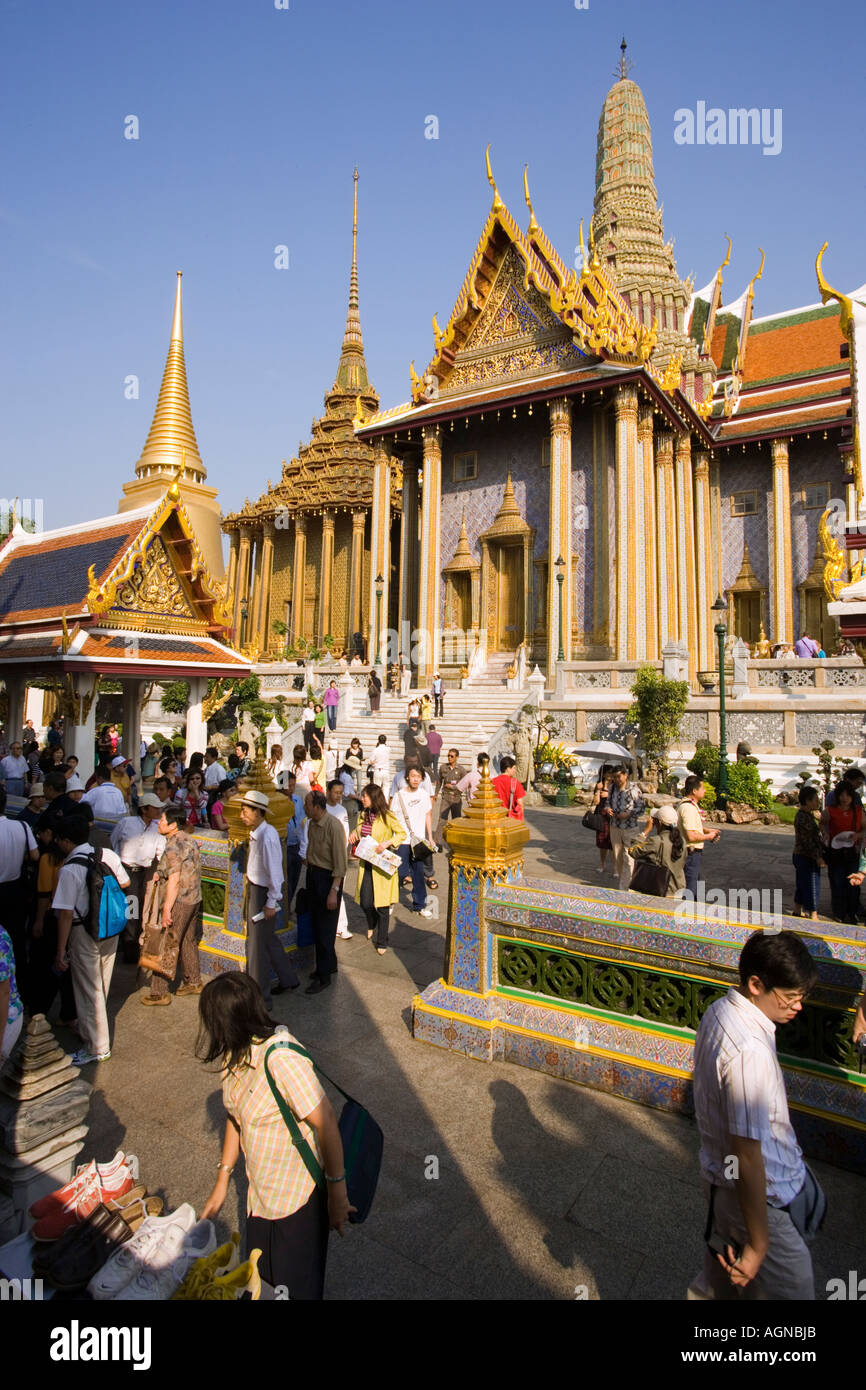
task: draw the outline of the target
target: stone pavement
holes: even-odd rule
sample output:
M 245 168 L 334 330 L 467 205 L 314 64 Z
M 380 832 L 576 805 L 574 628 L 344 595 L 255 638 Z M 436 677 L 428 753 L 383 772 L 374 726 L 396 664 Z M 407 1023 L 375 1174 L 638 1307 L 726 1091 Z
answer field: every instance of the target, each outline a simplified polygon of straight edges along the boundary
M 697 1135 L 694 1123 L 504 1063 L 485 1065 L 414 1041 L 409 1033 L 411 996 L 442 973 L 447 877 L 444 857 L 438 856 L 440 918 L 428 921 L 396 908 L 392 952 L 380 959 L 366 939 L 360 910 L 349 904 L 354 940 L 338 943 L 341 970 L 330 990 L 317 997 L 279 996 L 273 1009 L 333 1077 L 371 1108 L 387 1136 L 381 1184 L 366 1225 L 331 1239 L 327 1285 L 329 1299 L 574 1299 L 581 1285 L 592 1299 L 681 1299 L 701 1260 L 704 1211 L 697 1170 Z M 95 1085 L 84 1157 L 109 1158 L 121 1144 L 140 1157 L 142 1176 L 171 1208 L 186 1200 L 201 1210 L 216 1175 L 224 1119 L 218 1077 L 194 1059 L 198 999 L 175 999 L 168 1011 L 141 1008 L 132 968 L 118 964 L 113 991 L 115 1039 L 111 1061 L 88 1070 Z M 858 1176 L 815 1164 L 831 1200 L 828 1221 L 814 1248 L 818 1291 L 829 1278 L 866 1270 L 866 1185 Z M 705 858 L 710 887 L 736 872 L 738 883 L 784 887 L 789 905 L 791 828 L 730 828 Z M 527 872 L 602 882 L 592 834 L 583 830 L 576 811 L 530 811 Z M 243 1171 L 236 1171 L 221 1219 L 221 1235 L 236 1227 L 244 1204 Z

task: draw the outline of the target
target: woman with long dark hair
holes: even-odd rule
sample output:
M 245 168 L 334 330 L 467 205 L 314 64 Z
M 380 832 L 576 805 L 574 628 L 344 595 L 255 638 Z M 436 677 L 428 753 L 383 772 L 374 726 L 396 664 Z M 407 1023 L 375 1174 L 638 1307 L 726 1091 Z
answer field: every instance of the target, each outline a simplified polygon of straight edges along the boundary
M 174 802 L 184 808 L 188 826 L 193 827 L 208 824 L 208 795 L 204 788 L 204 776 L 200 769 L 190 769 L 186 775 L 183 785 L 174 797 Z
M 860 893 L 859 887 L 852 886 L 848 876 L 857 872 L 865 830 L 863 806 L 860 797 L 851 784 L 843 780 L 834 789 L 833 804 L 825 806 L 821 816 L 821 831 L 827 847 L 826 856 L 831 893 L 832 914 L 836 919 L 848 924 L 856 924 Z
M 215 1219 L 224 1204 L 230 1174 L 243 1150 L 248 1182 L 246 1250 L 260 1249 L 259 1273 L 270 1285 L 286 1288 L 292 1301 L 322 1300 L 329 1228 L 342 1235 L 350 1210 L 345 1179 L 344 1155 L 336 1117 L 316 1075 L 310 1058 L 295 1050 L 299 1045 L 286 1028 L 280 1028 L 268 1014 L 258 985 L 249 975 L 230 971 L 211 979 L 202 992 L 199 1005 L 200 1027 L 196 1055 L 206 1063 L 216 1063 L 223 1071 L 222 1099 L 228 1114 L 216 1184 L 202 1212 L 202 1218 Z M 272 1091 L 269 1075 L 295 1118 L 295 1123 L 323 1169 L 323 1186 L 316 1184 L 294 1143 Z
M 355 899 L 364 911 L 368 923 L 367 940 L 375 938 L 375 945 L 379 955 L 384 955 L 387 948 L 391 906 L 399 900 L 399 870 L 392 873 L 358 858 L 359 871 Z M 372 837 L 378 849 L 395 851 L 406 839 L 406 833 L 400 821 L 390 810 L 383 789 L 371 782 L 361 790 L 361 812 L 357 826 L 350 836 L 350 845 L 356 845 L 362 838 Z

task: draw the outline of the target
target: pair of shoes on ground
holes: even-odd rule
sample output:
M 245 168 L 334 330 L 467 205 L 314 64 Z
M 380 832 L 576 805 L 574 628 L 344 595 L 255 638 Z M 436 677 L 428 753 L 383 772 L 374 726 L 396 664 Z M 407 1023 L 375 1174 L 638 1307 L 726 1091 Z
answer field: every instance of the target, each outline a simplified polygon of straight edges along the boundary
M 213 1253 L 216 1248 L 215 1228 L 209 1220 L 196 1221 L 194 1209 L 188 1204 L 184 1204 L 175 1211 L 165 1216 L 149 1216 L 140 1227 L 90 1280 L 87 1287 L 94 1301 L 167 1301 L 183 1283 L 191 1267 L 196 1261 Z
M 71 1181 L 61 1188 L 46 1195 L 31 1206 L 30 1214 L 35 1220 L 30 1234 L 36 1242 L 48 1242 L 57 1240 L 69 1229 L 84 1222 L 100 1204 L 108 1205 L 121 1199 L 135 1187 L 138 1181 L 139 1165 L 137 1157 L 119 1150 L 109 1164 L 98 1164 L 94 1161 L 80 1167 Z
M 343 939 L 345 940 L 352 939 L 353 933 L 348 931 L 342 932 L 338 931 L 337 934 L 338 939 Z
M 71 1292 L 83 1288 L 124 1243 L 128 1241 L 149 1217 L 159 1216 L 163 1208 L 162 1198 L 147 1195 L 144 1184 L 138 1184 L 118 1200 L 99 1204 L 84 1221 L 69 1229 L 56 1241 L 37 1250 L 33 1260 L 33 1272 L 58 1290 Z
M 208 1256 L 200 1258 L 192 1264 L 183 1282 L 172 1296 L 174 1301 L 223 1301 L 236 1300 L 248 1294 L 252 1301 L 260 1298 L 261 1280 L 258 1270 L 258 1264 L 262 1251 L 255 1248 L 246 1261 L 238 1264 L 240 1236 L 234 1232 L 229 1241 Z
M 284 993 L 293 991 L 299 987 L 300 981 L 296 980 L 294 983 L 286 985 L 279 985 L 271 988 L 271 995 L 278 996 Z
M 425 919 L 429 919 L 433 918 L 435 914 L 431 908 L 425 906 L 424 908 L 416 908 L 413 906 L 412 911 L 425 918 Z
M 159 997 L 144 993 L 141 997 L 141 1003 L 146 1006 L 166 1006 L 172 1003 L 172 994 L 168 991 Z M 200 980 L 197 984 L 183 983 L 176 991 L 176 996 L 181 997 L 200 994 L 204 986 Z

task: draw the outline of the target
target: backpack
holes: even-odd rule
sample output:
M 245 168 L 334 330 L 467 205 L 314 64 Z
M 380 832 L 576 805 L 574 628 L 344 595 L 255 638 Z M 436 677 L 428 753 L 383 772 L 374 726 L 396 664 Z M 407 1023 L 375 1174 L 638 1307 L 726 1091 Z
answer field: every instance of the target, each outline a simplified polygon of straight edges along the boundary
M 82 864 L 86 866 L 89 907 L 87 914 L 79 920 L 94 940 L 101 941 L 113 938 L 123 932 L 127 919 L 127 900 L 124 891 L 110 866 L 103 859 L 103 851 L 97 847 L 92 856 L 77 855 L 67 860 L 68 864 Z

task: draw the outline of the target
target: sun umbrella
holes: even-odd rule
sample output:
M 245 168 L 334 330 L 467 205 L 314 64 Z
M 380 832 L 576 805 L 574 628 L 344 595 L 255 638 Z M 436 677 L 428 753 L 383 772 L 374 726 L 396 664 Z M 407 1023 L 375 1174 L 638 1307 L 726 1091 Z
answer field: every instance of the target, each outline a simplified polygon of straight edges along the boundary
M 568 750 L 572 755 L 600 761 L 634 761 L 634 755 L 624 746 L 616 742 L 604 740 L 592 740 L 572 747 Z

